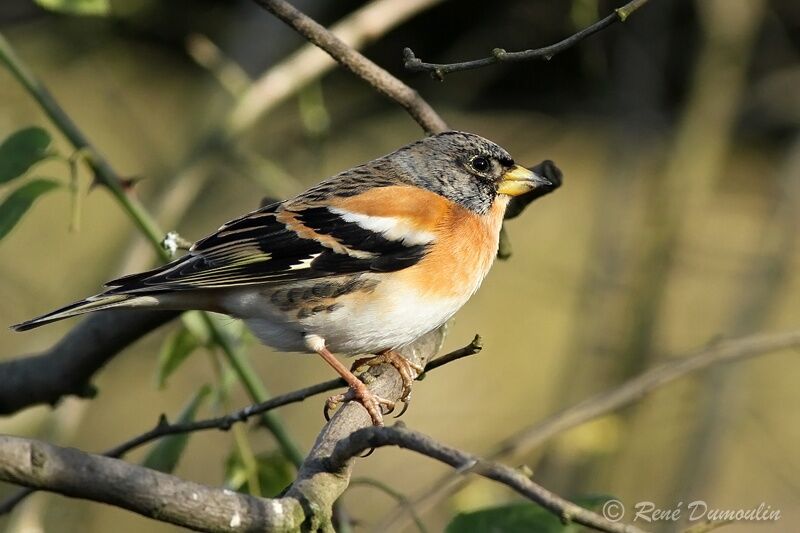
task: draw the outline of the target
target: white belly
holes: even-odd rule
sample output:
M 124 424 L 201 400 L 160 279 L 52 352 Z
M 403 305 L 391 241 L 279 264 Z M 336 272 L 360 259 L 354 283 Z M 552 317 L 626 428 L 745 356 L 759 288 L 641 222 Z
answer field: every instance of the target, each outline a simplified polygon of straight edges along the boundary
M 309 320 L 308 327 L 316 334 L 325 339 L 327 345 L 333 352 L 352 354 L 372 353 L 391 348 L 396 348 L 409 344 L 428 332 L 442 325 L 465 303 L 467 299 L 421 297 L 417 292 L 405 289 L 397 284 L 393 287 L 388 283 L 383 283 L 366 301 L 360 302 L 354 301 L 352 305 L 345 304 L 331 313 L 316 315 Z
M 351 355 L 374 353 L 391 348 L 397 348 L 408 344 L 447 321 L 467 301 L 469 294 L 461 298 L 449 297 L 433 297 L 408 289 L 400 283 L 383 282 L 370 294 L 347 295 L 337 299 L 337 307 L 332 311 L 319 312 L 301 320 L 288 320 L 285 314 L 273 308 L 266 299 L 255 296 L 238 296 L 234 306 L 239 310 L 231 313 L 242 317 L 253 332 L 263 343 L 279 350 L 309 352 L 304 339 L 305 335 L 312 334 L 321 337 L 332 352 Z

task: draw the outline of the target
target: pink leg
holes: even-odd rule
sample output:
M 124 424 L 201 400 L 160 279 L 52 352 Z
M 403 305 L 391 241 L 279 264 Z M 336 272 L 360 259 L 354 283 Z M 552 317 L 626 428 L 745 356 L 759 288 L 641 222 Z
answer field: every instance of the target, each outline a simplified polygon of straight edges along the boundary
M 306 337 L 307 346 L 316 352 L 346 381 L 350 388 L 347 393 L 332 396 L 326 401 L 325 416 L 328 420 L 330 411 L 343 401 L 355 401 L 359 403 L 367 410 L 374 425 L 383 427 L 383 407 L 387 407 L 387 414 L 394 410 L 395 403 L 380 397 L 373 393 L 326 348 L 323 339 L 314 335 L 310 335 Z

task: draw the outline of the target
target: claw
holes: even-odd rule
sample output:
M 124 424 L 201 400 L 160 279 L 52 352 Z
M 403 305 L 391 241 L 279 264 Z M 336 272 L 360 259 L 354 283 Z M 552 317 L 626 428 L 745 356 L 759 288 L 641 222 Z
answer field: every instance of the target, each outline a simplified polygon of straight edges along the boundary
M 394 411 L 396 406 L 395 402 L 379 397 L 367 389 L 365 385 L 359 383 L 359 387 L 351 387 L 345 394 L 339 394 L 329 397 L 326 401 L 323 413 L 327 421 L 330 421 L 330 414 L 341 402 L 354 401 L 359 403 L 367 410 L 374 425 L 379 426 L 383 426 L 383 414 L 390 414 Z
M 323 408 L 323 412 L 325 419 L 329 422 L 331 418 L 331 412 L 336 410 L 341 402 L 347 399 L 345 394 L 338 394 L 332 396 L 327 399 L 325 403 Z
M 404 406 L 401 413 L 398 417 L 402 415 L 408 407 L 413 381 L 424 371 L 423 367 L 407 359 L 395 351 L 388 350 L 378 355 L 373 357 L 359 359 L 354 362 L 350 370 L 354 372 L 358 370 L 365 369 L 383 364 L 389 364 L 397 370 L 401 377 L 403 384 L 402 394 L 399 400 L 403 402 Z
M 395 415 L 394 418 L 400 418 L 407 410 L 410 404 L 411 397 L 410 394 L 404 399 L 406 400 L 401 400 L 403 404 L 403 406 L 399 414 Z

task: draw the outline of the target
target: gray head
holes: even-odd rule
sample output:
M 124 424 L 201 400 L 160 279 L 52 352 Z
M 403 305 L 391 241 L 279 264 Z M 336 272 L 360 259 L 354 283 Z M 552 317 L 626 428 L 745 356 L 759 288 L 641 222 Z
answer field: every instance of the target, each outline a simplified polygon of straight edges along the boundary
M 487 212 L 499 194 L 516 195 L 540 186 L 551 186 L 548 181 L 517 165 L 507 151 L 491 141 L 471 133 L 456 131 L 447 131 L 410 144 L 381 159 L 395 167 L 401 180 L 423 187 L 447 198 L 481 215 Z

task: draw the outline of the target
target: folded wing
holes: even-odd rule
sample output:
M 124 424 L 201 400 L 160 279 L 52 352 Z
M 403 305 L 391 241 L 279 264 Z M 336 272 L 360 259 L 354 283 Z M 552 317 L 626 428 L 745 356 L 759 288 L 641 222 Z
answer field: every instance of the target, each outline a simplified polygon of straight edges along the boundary
M 227 223 L 215 233 L 197 242 L 186 256 L 157 269 L 116 279 L 108 283 L 108 294 L 125 294 L 221 288 L 258 284 L 274 284 L 297 280 L 319 278 L 359 272 L 390 272 L 413 266 L 425 256 L 434 236 L 404 230 L 402 220 L 354 213 L 328 206 L 300 205 L 287 206 L 283 203 L 276 203 Z

